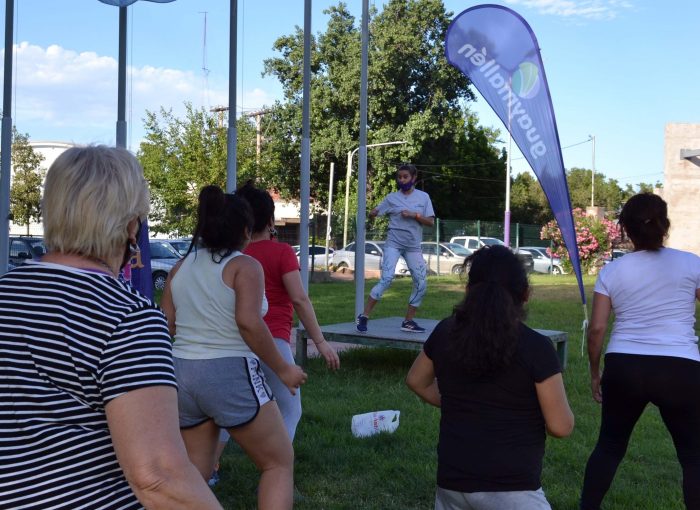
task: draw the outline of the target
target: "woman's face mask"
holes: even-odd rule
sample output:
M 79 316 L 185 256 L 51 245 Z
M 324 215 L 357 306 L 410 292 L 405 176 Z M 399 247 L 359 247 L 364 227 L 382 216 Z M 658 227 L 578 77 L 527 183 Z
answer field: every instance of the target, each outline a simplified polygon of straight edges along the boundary
M 402 191 L 408 191 L 415 185 L 415 181 L 412 175 L 408 171 L 404 170 L 400 170 L 397 174 L 397 178 L 396 179 L 398 188 Z

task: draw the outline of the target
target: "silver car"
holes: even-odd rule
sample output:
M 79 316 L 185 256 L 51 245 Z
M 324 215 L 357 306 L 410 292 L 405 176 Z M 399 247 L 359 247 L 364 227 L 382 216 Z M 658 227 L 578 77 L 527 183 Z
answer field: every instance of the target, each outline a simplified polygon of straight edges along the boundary
M 191 244 L 191 238 L 183 238 L 181 239 L 172 239 L 164 240 L 167 242 L 182 256 L 184 257 L 187 253 Z
M 556 274 L 564 274 L 564 271 L 560 257 L 552 257 L 547 253 L 547 249 L 543 247 L 534 247 L 528 246 L 526 247 L 519 247 L 519 251 L 531 254 L 533 259 L 534 265 L 533 267 L 535 272 L 548 274 L 551 273 Z
M 149 244 L 151 255 L 151 270 L 154 288 L 157 290 L 163 290 L 168 275 L 173 266 L 182 258 L 179 253 L 175 250 L 169 242 L 165 240 L 150 240 Z
M 380 271 L 383 254 L 384 241 L 365 241 L 365 271 Z M 332 264 L 338 269 L 346 269 L 355 270 L 355 259 L 356 255 L 355 250 L 356 242 L 352 242 L 342 249 L 337 250 L 333 253 Z M 395 275 L 403 275 L 408 274 L 408 267 L 403 257 L 400 257 L 395 270 Z
M 326 265 L 325 260 L 326 260 L 325 256 L 326 250 L 325 246 L 317 245 L 309 245 L 309 249 L 308 268 L 325 269 Z M 301 261 L 299 257 L 300 253 L 300 245 L 293 245 L 292 247 L 301 266 Z M 332 258 L 334 251 L 332 248 L 328 248 L 328 256 L 329 264 L 332 263 Z
M 464 267 L 464 261 L 473 252 L 460 244 L 452 243 L 421 242 L 421 249 L 423 257 L 427 264 L 431 274 L 461 274 Z

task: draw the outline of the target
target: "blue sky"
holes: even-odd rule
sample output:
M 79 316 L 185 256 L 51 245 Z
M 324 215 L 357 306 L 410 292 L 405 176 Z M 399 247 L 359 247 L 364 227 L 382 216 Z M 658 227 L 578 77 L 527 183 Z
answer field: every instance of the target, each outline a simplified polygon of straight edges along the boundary
M 596 170 L 625 183 L 663 181 L 663 135 L 666 122 L 700 123 L 698 45 L 694 36 L 700 13 L 700 3 L 691 0 L 508 0 L 499 3 L 515 9 L 528 21 L 538 38 L 553 100 L 566 167 L 592 167 L 592 146 L 588 135 L 596 136 Z M 12 117 L 19 130 L 38 140 L 71 141 L 81 143 L 115 143 L 118 9 L 93 0 L 16 0 L 15 40 L 18 45 L 15 61 L 15 80 Z M 135 150 L 143 133 L 141 120 L 146 109 L 157 110 L 161 105 L 181 113 L 184 100 L 203 107 L 227 104 L 229 7 L 227 0 L 179 0 L 165 5 L 141 1 L 129 8 L 130 34 L 129 64 L 131 84 L 128 103 L 129 145 Z M 239 0 L 238 112 L 254 110 L 279 98 L 282 89 L 272 77 L 261 78 L 264 59 L 275 55 L 271 47 L 276 37 L 293 32 L 295 25 L 303 26 L 303 0 Z M 312 24 L 314 33 L 324 30 L 326 18 L 322 11 L 337 1 L 313 0 Z M 483 124 L 505 129 L 481 99 L 473 107 Z M 445 0 L 446 8 L 456 14 L 477 2 Z M 348 7 L 360 20 L 361 0 L 347 0 Z M 525 161 L 514 154 L 514 173 L 528 170 Z M 203 43 L 205 11 L 207 28 L 206 47 Z M 381 0 L 370 0 L 379 7 Z

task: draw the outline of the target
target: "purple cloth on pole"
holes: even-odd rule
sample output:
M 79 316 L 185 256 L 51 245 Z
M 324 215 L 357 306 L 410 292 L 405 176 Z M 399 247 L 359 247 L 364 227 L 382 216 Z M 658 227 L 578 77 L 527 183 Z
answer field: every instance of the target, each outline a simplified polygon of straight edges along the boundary
M 153 287 L 150 250 L 148 228 L 148 224 L 145 220 L 142 224 L 138 239 L 138 244 L 140 252 L 136 258 L 136 264 L 131 267 L 130 281 L 135 288 L 144 295 L 153 299 Z
M 467 76 L 506 126 L 511 126 L 511 135 L 538 178 L 560 228 L 577 278 L 582 301 L 586 303 L 571 205 L 554 112 L 536 37 L 527 22 L 513 10 L 499 5 L 479 5 L 463 11 L 451 23 L 446 36 L 446 56 L 449 62 Z

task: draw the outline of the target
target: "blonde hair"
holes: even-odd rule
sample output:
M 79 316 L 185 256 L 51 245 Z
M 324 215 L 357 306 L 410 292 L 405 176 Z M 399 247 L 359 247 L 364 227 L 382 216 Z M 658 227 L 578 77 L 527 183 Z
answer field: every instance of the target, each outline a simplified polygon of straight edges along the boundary
M 134 156 L 125 149 L 101 146 L 72 147 L 61 154 L 50 167 L 46 176 L 42 206 L 45 244 L 48 250 L 69 254 L 75 254 L 104 259 L 123 253 L 128 237 L 127 224 L 137 217 L 145 219 L 149 209 L 149 191 L 140 165 Z

